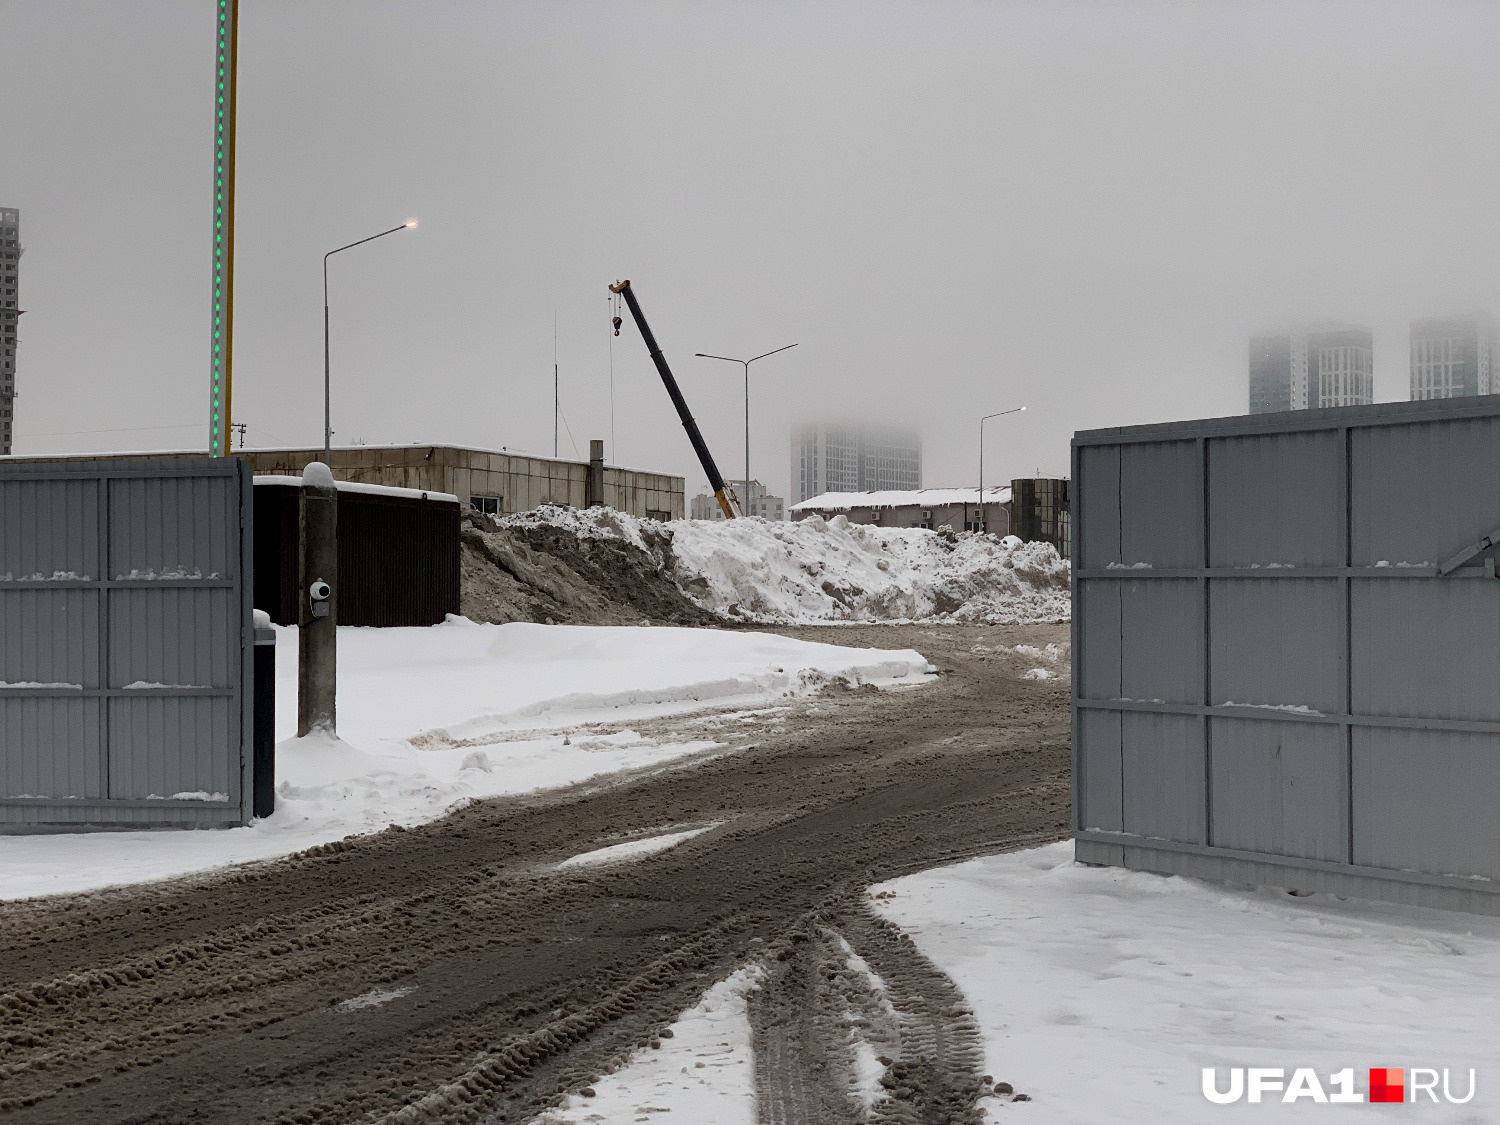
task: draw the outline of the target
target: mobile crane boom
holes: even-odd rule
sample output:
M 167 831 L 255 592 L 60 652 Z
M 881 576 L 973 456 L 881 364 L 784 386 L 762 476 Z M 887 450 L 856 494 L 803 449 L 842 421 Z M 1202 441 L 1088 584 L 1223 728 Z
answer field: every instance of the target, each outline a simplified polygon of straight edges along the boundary
M 611 292 L 623 297 L 642 336 L 654 363 L 705 472 L 716 499 L 726 519 L 733 519 L 740 515 L 738 498 L 725 483 L 677 384 L 633 293 L 629 279 L 608 286 Z

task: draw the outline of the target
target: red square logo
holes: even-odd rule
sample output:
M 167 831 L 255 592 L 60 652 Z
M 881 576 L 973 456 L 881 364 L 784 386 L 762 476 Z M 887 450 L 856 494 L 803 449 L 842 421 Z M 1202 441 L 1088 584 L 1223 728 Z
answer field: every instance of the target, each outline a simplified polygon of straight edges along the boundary
M 1371 1068 L 1369 1072 L 1370 1102 L 1404 1102 L 1404 1070 L 1400 1068 Z

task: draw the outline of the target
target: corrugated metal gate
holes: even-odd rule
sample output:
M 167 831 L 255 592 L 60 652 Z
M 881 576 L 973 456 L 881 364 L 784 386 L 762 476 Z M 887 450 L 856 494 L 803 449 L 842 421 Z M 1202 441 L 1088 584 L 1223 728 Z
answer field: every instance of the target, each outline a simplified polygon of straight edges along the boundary
M 1500 587 L 1489 545 L 1500 537 L 1500 399 L 1491 397 L 1290 413 L 1080 433 L 1075 436 L 1074 709 L 1074 826 L 1080 861 L 1500 913 Z
M 217 825 L 249 822 L 252 796 L 249 747 L 253 632 L 250 583 L 251 470 L 236 460 L 0 464 L 0 826 L 60 824 L 148 825 Z

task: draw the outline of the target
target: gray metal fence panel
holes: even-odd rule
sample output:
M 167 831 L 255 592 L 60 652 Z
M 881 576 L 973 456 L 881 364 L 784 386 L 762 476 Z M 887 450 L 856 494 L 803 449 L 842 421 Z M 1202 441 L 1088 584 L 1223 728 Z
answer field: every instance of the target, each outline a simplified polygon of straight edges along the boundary
M 1122 584 L 1118 582 L 1080 582 L 1076 595 L 1081 604 L 1081 614 L 1100 626 L 1091 630 L 1075 650 L 1075 667 L 1079 670 L 1089 696 L 1102 699 L 1119 698 L 1122 694 L 1122 635 L 1121 616 Z
M 1352 564 L 1358 566 L 1433 565 L 1500 525 L 1500 418 L 1463 418 L 1437 422 L 1351 430 L 1351 458 L 1359 468 L 1351 483 Z
M 1352 584 L 1352 690 L 1355 712 L 1372 715 L 1392 715 L 1439 719 L 1500 720 L 1500 601 L 1494 584 L 1451 579 L 1420 581 L 1365 581 Z
M 1120 500 L 1121 562 L 1128 567 L 1143 564 L 1155 567 L 1192 566 L 1200 559 L 1203 536 L 1200 523 L 1201 509 L 1192 502 L 1200 490 L 1201 457 L 1194 442 L 1167 442 L 1121 447 Z
M 1114 712 L 1090 711 L 1078 716 L 1082 737 L 1074 740 L 1080 751 L 1074 767 L 1075 780 L 1086 781 L 1080 784 L 1081 800 L 1077 806 L 1077 822 L 1085 828 L 1116 832 L 1123 831 L 1122 715 Z
M 1399 731 L 1371 728 L 1354 731 L 1354 851 L 1355 863 L 1500 881 L 1500 818 L 1496 815 L 1500 794 L 1500 737 L 1489 734 L 1425 731 Z
M 1252 416 L 1077 434 L 1073 454 L 1078 549 L 1074 573 L 1074 827 L 1079 859 L 1500 913 L 1500 584 L 1485 537 L 1500 527 L 1500 395 L 1482 398 Z
M 1172 703 L 1201 703 L 1204 681 L 1202 589 L 1198 583 L 1177 579 L 1157 580 L 1130 579 L 1118 583 L 1121 587 L 1121 697 L 1130 700 Z
M 101 707 L 97 699 L 46 698 L 0 697 L 0 737 L 6 750 L 0 757 L 0 794 L 28 800 L 58 794 L 80 799 L 97 800 L 106 796 L 104 760 L 101 739 Z M 22 751 L 27 747 L 49 747 L 48 753 Z
M 1336 579 L 1287 579 L 1274 582 L 1234 579 L 1214 579 L 1209 581 L 1212 688 L 1212 703 L 1222 705 L 1291 706 L 1335 713 L 1342 709 L 1346 687 L 1342 633 L 1345 611 L 1344 596 Z M 1300 642 L 1276 648 L 1245 643 L 1245 638 L 1260 636 L 1270 639 L 1297 636 Z
M 1201 749 L 1201 721 L 1188 716 L 1137 711 L 1121 715 L 1122 809 L 1123 832 L 1139 837 L 1198 843 L 1205 841 L 1206 823 L 1203 795 L 1206 790 L 1205 759 Z
M 1121 561 L 1120 546 L 1120 450 L 1116 447 L 1079 449 L 1076 455 L 1083 468 L 1075 470 L 1075 478 L 1081 472 L 1086 472 L 1092 484 L 1091 491 L 1081 498 L 1075 497 L 1075 504 L 1084 505 L 1074 526 L 1075 550 L 1075 565 L 1102 568 Z
M 250 819 L 251 537 L 250 469 L 236 460 L 195 460 L 0 464 L 0 827 L 57 824 L 208 825 L 242 823 Z
M 98 575 L 100 543 L 95 533 L 100 484 L 97 479 L 64 478 L 49 480 L 26 480 L 0 474 L 0 582 L 64 578 L 69 575 Z
M 1214 812 L 1212 844 L 1220 847 L 1340 862 L 1348 851 L 1348 828 L 1341 801 L 1348 769 L 1342 731 L 1338 726 L 1220 718 L 1211 719 L 1212 746 L 1210 803 Z
M 1337 489 L 1319 486 L 1338 479 L 1343 452 L 1336 432 L 1306 432 L 1223 439 L 1208 446 L 1213 494 L 1210 506 L 1210 565 L 1217 567 L 1251 566 L 1271 561 L 1300 566 L 1337 566 L 1343 562 L 1341 527 L 1345 500 Z

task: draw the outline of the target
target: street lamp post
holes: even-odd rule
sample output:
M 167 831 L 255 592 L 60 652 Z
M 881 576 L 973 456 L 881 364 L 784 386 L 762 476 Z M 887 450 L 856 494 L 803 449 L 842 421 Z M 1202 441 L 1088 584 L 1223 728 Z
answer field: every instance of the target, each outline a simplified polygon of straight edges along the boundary
M 745 467 L 744 486 L 748 497 L 750 477 L 750 459 L 749 455 L 750 437 L 749 388 L 748 376 L 750 363 L 799 345 L 793 343 L 745 360 L 702 353 L 694 353 L 698 357 L 741 363 L 744 368 L 745 396 Z
M 984 416 L 979 421 L 979 479 L 977 500 L 978 504 L 975 525 L 977 529 L 982 531 L 984 526 L 983 487 L 983 445 L 984 423 L 990 419 L 1018 412 L 1023 412 L 1028 408 L 1021 406 L 1007 410 Z
M 323 462 L 331 467 L 331 433 L 330 354 L 328 276 L 328 259 L 337 253 L 391 234 L 418 226 L 414 218 L 401 225 L 335 249 L 325 254 L 323 261 L 324 327 L 324 379 L 325 435 Z

